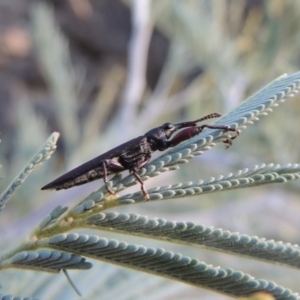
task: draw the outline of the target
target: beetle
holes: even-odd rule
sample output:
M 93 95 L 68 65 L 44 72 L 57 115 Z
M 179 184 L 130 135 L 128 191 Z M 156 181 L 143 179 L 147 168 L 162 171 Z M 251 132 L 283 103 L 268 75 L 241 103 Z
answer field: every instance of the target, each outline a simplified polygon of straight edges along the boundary
M 142 192 L 146 199 L 149 200 L 149 196 L 145 189 L 144 183 L 137 172 L 148 163 L 153 152 L 157 151 L 162 151 L 175 146 L 186 140 L 191 138 L 202 132 L 204 128 L 217 129 L 234 132 L 237 134 L 223 142 L 227 144 L 227 148 L 232 145 L 232 140 L 236 138 L 239 134 L 238 130 L 225 125 L 210 125 L 204 124 L 197 127 L 197 123 L 213 118 L 222 116 L 217 113 L 212 113 L 194 121 L 183 122 L 178 124 L 166 123 L 149 131 L 142 136 L 137 137 L 110 150 L 85 163 L 61 176 L 43 187 L 42 190 L 54 189 L 57 190 L 66 189 L 93 181 L 100 178 L 103 178 L 107 191 L 111 194 L 116 194 L 108 185 L 108 175 L 118 173 L 127 170 L 135 176 L 136 180 L 140 183 Z M 180 129 L 185 129 L 178 133 L 170 140 L 171 136 Z

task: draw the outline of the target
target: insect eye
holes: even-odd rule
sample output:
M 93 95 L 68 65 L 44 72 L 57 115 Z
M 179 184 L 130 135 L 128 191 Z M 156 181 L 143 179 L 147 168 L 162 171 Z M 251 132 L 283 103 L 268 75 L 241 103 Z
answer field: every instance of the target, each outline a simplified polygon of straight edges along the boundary
M 165 130 L 172 129 L 175 127 L 172 123 L 165 123 L 163 126 L 163 127 Z

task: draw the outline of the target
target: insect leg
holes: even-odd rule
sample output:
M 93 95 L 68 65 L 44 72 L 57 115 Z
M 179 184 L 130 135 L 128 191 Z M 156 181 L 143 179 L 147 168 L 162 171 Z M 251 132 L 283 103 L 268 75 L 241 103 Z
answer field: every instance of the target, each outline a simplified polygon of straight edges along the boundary
M 228 149 L 232 144 L 232 140 L 233 140 L 239 136 L 239 131 L 237 129 L 233 128 L 231 128 L 227 125 L 202 125 L 201 127 L 200 125 L 201 131 L 205 128 L 216 129 L 221 129 L 227 131 L 231 131 L 236 133 L 236 135 L 224 141 L 222 142 L 226 144 L 227 144 L 226 149 Z
M 142 192 L 146 199 L 147 202 L 149 199 L 149 194 L 146 192 L 144 183 L 140 176 L 136 173 L 136 170 L 131 170 L 131 172 L 135 177 L 140 184 L 141 184 L 141 188 Z
M 114 195 L 116 193 L 109 187 L 108 182 L 108 175 L 107 168 L 108 168 L 114 171 L 114 173 L 116 173 L 124 170 L 124 167 L 120 164 L 114 160 L 110 159 L 105 159 L 102 164 L 103 170 L 103 178 L 106 188 L 109 193 Z
M 103 162 L 103 178 L 106 188 L 109 193 L 114 195 L 115 193 L 108 185 L 107 169 L 107 165 L 108 163 L 105 159 Z

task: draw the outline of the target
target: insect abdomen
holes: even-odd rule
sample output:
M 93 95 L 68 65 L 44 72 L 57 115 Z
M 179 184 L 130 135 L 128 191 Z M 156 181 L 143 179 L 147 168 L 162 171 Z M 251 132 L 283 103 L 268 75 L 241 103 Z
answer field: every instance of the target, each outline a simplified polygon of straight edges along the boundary
M 65 174 L 53 181 L 43 187 L 42 186 L 42 190 L 53 189 L 57 190 L 66 189 L 87 183 L 103 177 L 103 171 L 102 167 L 95 168 L 90 170 L 86 172 L 82 172 L 82 171 L 79 166 L 78 171 L 77 168 Z

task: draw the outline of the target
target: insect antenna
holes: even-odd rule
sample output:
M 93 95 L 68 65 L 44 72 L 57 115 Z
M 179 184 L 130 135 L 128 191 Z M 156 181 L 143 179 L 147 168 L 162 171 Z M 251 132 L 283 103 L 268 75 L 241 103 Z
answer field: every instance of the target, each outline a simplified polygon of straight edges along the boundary
M 210 114 L 205 116 L 195 121 L 196 123 L 201 122 L 208 119 L 220 117 L 222 115 L 218 113 L 212 113 Z

